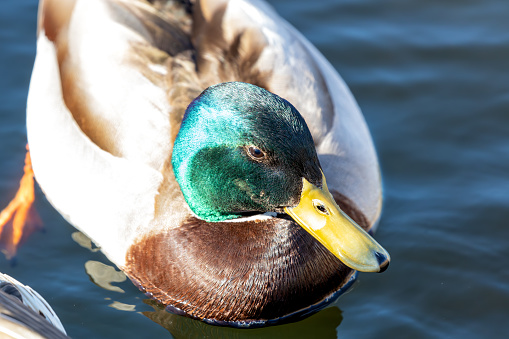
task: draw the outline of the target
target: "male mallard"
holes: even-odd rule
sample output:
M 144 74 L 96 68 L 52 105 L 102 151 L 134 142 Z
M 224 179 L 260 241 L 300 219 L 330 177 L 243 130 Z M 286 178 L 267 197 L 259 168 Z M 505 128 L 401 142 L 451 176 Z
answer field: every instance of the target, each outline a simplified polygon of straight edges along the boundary
M 347 87 L 324 57 L 300 34 L 261 0 L 220 1 L 46 0 L 40 3 L 37 51 L 28 100 L 28 139 L 35 177 L 51 203 L 72 224 L 88 235 L 146 294 L 166 305 L 168 310 L 220 325 L 257 326 L 307 315 L 327 305 L 343 292 L 355 278 L 355 270 L 373 272 L 384 271 L 390 256 L 365 230 L 373 231 L 381 211 L 381 189 L 379 169 L 371 138 L 359 109 Z

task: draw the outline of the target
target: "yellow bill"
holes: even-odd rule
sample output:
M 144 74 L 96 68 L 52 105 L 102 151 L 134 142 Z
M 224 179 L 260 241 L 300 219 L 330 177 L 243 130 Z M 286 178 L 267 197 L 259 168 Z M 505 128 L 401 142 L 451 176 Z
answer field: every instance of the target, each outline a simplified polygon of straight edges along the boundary
M 347 266 L 358 271 L 369 272 L 383 272 L 388 266 L 390 259 L 388 252 L 380 245 L 364 230 L 341 210 L 328 190 L 325 179 L 322 172 L 323 182 L 323 188 L 321 189 L 303 179 L 303 187 L 300 202 L 296 207 L 286 207 L 285 211 L 302 227 L 312 235 Z

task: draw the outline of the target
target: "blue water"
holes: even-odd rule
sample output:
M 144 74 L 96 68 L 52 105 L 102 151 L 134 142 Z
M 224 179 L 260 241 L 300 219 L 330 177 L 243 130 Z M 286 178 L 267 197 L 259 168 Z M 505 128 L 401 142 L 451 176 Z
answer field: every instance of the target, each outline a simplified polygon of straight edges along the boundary
M 302 0 L 271 1 L 281 15 L 291 22 L 322 51 L 348 83 L 366 117 L 379 153 L 384 179 L 385 203 L 377 239 L 392 253 L 391 267 L 384 274 L 362 274 L 351 292 L 339 299 L 335 306 L 299 323 L 264 329 L 243 331 L 213 327 L 175 316 L 164 316 L 143 302 L 144 296 L 129 282 L 115 283 L 124 293 L 104 289 L 94 284 L 86 273 L 85 264 L 91 260 L 110 264 L 101 253 L 88 250 L 72 240 L 73 227 L 66 223 L 38 191 L 36 205 L 47 231 L 34 234 L 19 251 L 15 264 L 0 258 L 0 270 L 34 287 L 52 304 L 70 335 L 75 338 L 143 338 L 170 337 L 169 331 L 177 338 L 245 338 L 273 337 L 278 338 L 505 338 L 509 335 L 509 245 L 509 31 L 509 4 L 504 0 L 423 1 L 407 0 L 306 1 Z M 0 13 L 0 205 L 5 205 L 16 190 L 22 168 L 26 138 L 24 110 L 31 69 L 34 58 L 37 2 L 32 0 L 2 2 Z M 125 304 L 122 308 L 136 311 L 122 311 L 109 306 L 116 301 Z M 165 324 L 168 330 L 144 316 L 140 311 Z

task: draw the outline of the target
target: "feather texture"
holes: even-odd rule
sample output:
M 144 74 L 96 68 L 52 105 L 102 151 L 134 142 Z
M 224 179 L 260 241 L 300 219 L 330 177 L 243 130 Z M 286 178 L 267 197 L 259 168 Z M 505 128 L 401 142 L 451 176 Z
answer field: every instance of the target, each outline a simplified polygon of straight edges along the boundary
M 196 246 L 197 242 L 186 245 L 182 229 L 198 229 L 199 225 L 186 203 L 174 176 L 171 161 L 172 149 L 187 105 L 208 86 L 227 81 L 242 81 L 260 86 L 291 102 L 303 116 L 310 130 L 327 183 L 339 204 L 356 213 L 355 219 L 367 230 L 376 226 L 381 210 L 381 187 L 378 163 L 370 135 L 359 109 L 349 90 L 330 64 L 307 40 L 263 1 L 249 0 L 180 2 L 176 1 L 110 0 L 43 0 L 40 4 L 37 53 L 27 106 L 28 137 L 36 179 L 52 204 L 68 221 L 88 235 L 110 259 L 159 300 L 183 305 L 189 302 L 189 314 L 198 317 L 216 317 L 218 312 L 203 313 L 203 305 L 194 307 L 190 299 L 179 302 L 177 297 L 164 298 L 168 285 L 157 279 L 172 279 L 168 276 L 154 278 L 151 266 L 157 263 L 157 270 L 184 275 L 182 253 L 167 246 Z M 353 273 L 315 243 L 294 262 L 309 261 L 308 266 L 327 262 L 329 280 L 305 301 L 316 303 L 338 291 Z M 271 217 L 265 222 L 272 231 L 279 226 L 290 230 L 296 223 Z M 245 319 L 261 316 L 272 317 L 277 313 L 255 311 L 242 314 Z M 290 305 L 279 313 L 292 313 L 303 307 L 305 302 Z M 292 246 L 292 230 L 281 243 Z M 153 244 L 153 251 L 143 251 L 144 242 Z M 290 297 L 292 288 L 286 285 L 284 295 Z M 237 270 L 238 259 L 227 263 Z M 277 265 L 268 267 L 265 274 L 271 274 Z M 224 308 L 239 307 L 226 301 Z M 285 268 L 296 275 L 295 266 Z M 260 278 L 259 284 L 271 283 Z

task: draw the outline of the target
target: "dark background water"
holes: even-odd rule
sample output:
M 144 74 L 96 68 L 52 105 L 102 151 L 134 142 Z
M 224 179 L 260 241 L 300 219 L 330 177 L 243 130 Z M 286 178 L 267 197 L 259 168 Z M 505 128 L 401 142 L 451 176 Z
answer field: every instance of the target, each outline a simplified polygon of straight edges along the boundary
M 384 210 L 377 238 L 392 254 L 391 267 L 383 274 L 361 274 L 351 293 L 341 297 L 335 305 L 300 323 L 257 330 L 241 331 L 208 326 L 175 316 L 165 316 L 143 302 L 144 296 L 129 282 L 118 283 L 125 293 L 104 289 L 92 283 L 85 269 L 85 262 L 96 261 L 110 264 L 100 252 L 91 252 L 70 239 L 74 229 L 55 212 L 39 191 L 36 204 L 47 231 L 34 234 L 19 251 L 15 265 L 0 257 L 0 270 L 34 287 L 52 304 L 70 335 L 75 338 L 142 338 L 169 337 L 168 331 L 139 312 L 144 312 L 155 320 L 165 323 L 175 337 L 248 338 L 269 337 L 376 338 L 506 338 L 509 334 L 509 245 L 509 80 L 509 3 L 504 0 L 421 1 L 411 0 L 302 1 L 278 0 L 271 2 L 283 17 L 290 21 L 324 53 L 349 85 L 363 111 L 376 143 L 383 171 L 385 198 Z M 21 173 L 26 139 L 25 120 L 26 96 L 34 57 L 37 1 L 33 0 L 4 1 L 0 5 L 0 205 L 5 206 L 16 190 Z

